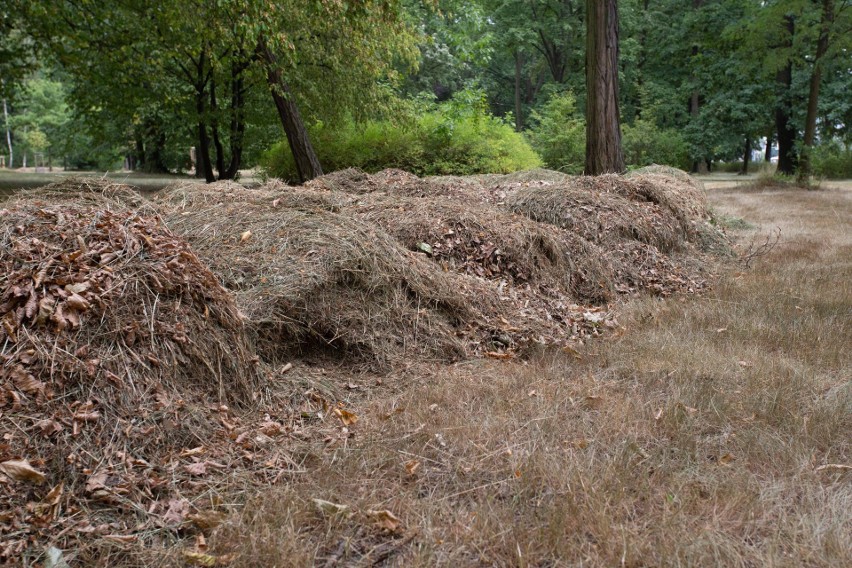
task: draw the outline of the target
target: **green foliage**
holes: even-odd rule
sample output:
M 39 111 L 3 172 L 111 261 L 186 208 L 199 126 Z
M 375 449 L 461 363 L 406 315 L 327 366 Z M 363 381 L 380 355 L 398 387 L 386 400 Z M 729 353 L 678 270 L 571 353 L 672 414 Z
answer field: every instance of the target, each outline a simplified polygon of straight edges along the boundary
M 653 164 L 667 165 L 688 171 L 690 165 L 688 145 L 683 135 L 675 129 L 659 129 L 654 122 L 643 119 L 638 119 L 631 125 L 622 125 L 623 136 L 622 140 L 626 163 L 632 167 L 640 167 Z
M 546 166 L 552 169 L 572 174 L 582 173 L 585 161 L 585 121 L 578 115 L 575 96 L 570 91 L 552 95 L 540 111 L 533 111 L 531 117 L 536 125 L 530 132 L 530 139 L 533 146 L 541 156 Z
M 842 147 L 836 143 L 821 145 L 814 150 L 813 159 L 813 169 L 816 176 L 831 179 L 852 179 L 852 149 Z
M 536 124 L 530 131 L 531 142 L 549 168 L 571 174 L 579 174 L 583 172 L 585 156 L 585 120 L 577 113 L 575 96 L 570 92 L 554 94 L 540 111 L 534 111 L 532 117 Z M 682 169 L 689 169 L 689 152 L 687 143 L 682 134 L 671 128 L 659 128 L 655 122 L 649 119 L 638 119 L 631 125 L 622 125 L 625 160 L 630 167 L 640 167 L 652 164 L 666 165 Z
M 541 166 L 541 160 L 520 133 L 515 132 L 509 123 L 492 115 L 487 111 L 484 99 L 478 92 L 463 91 L 449 102 L 420 111 L 415 118 L 406 117 L 399 121 L 383 120 L 370 120 L 358 122 L 350 118 L 334 124 L 319 123 L 310 129 L 314 146 L 326 172 L 354 167 L 373 173 L 386 168 L 400 168 L 419 175 L 466 175 L 484 173 L 506 173 Z M 274 145 L 261 159 L 261 165 L 270 176 L 296 180 L 296 170 L 287 142 L 283 141 Z

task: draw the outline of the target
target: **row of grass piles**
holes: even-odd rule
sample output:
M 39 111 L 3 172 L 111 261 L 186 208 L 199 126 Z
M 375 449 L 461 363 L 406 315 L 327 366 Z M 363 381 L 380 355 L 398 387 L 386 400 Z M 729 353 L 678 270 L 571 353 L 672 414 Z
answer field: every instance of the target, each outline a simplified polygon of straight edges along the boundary
M 278 400 L 285 409 L 295 371 L 283 376 L 292 361 L 344 364 L 381 372 L 415 362 L 448 362 L 471 356 L 511 358 L 548 346 L 568 348 L 617 326 L 611 306 L 620 296 L 646 291 L 661 295 L 700 291 L 708 282 L 702 248 L 711 234 L 702 188 L 687 177 L 649 171 L 630 177 L 575 178 L 543 171 L 505 176 L 422 179 L 394 169 L 373 175 L 347 169 L 295 188 L 275 181 L 253 190 L 232 182 L 175 184 L 149 199 L 128 187 L 105 180 L 73 180 L 18 194 L 0 207 L 0 484 L 10 487 L 0 498 L 1 561 L 32 553 L 32 543 L 59 543 L 63 549 L 77 548 L 80 563 L 104 555 L 85 548 L 88 535 L 100 535 L 97 546 L 139 544 L 147 551 L 166 544 L 194 514 L 208 520 L 222 513 L 208 510 L 215 487 L 236 482 L 234 472 L 250 470 L 252 478 L 275 479 L 294 466 L 268 441 L 285 429 L 269 415 L 258 428 L 239 425 L 258 401 Z

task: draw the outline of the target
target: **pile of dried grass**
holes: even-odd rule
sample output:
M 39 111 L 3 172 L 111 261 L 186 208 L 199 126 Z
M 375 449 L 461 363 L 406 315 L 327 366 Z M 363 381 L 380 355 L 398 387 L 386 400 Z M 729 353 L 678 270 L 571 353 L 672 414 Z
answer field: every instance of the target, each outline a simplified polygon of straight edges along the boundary
M 43 203 L 44 190 L 14 201 L 0 211 L 0 425 L 0 460 L 5 476 L 20 482 L 0 499 L 0 518 L 24 535 L 50 527 L 55 536 L 60 516 L 83 531 L 76 515 L 96 524 L 88 509 L 100 502 L 120 509 L 142 501 L 156 503 L 173 472 L 166 471 L 167 462 L 178 450 L 198 446 L 197 437 L 213 430 L 218 417 L 205 412 L 181 413 L 185 408 L 202 408 L 211 402 L 240 404 L 251 400 L 261 386 L 258 366 L 247 337 L 244 321 L 232 297 L 185 243 L 156 219 L 121 207 L 104 208 L 96 191 L 79 202 Z M 108 524 L 115 518 L 106 510 L 102 532 L 124 531 Z M 54 488 L 45 495 L 32 486 L 46 482 Z
M 607 267 L 601 263 L 599 249 L 578 236 L 486 204 L 467 203 L 440 197 L 426 198 L 412 198 L 376 193 L 361 199 L 351 210 L 353 216 L 382 228 L 411 250 L 422 252 L 446 269 L 491 280 L 506 280 L 508 284 L 518 286 L 530 284 L 537 289 L 550 288 L 581 301 L 600 302 L 610 299 L 611 284 Z
M 190 242 L 195 250 L 234 292 L 256 335 L 260 354 L 270 360 L 284 360 L 300 353 L 333 350 L 381 364 L 412 355 L 448 360 L 460 357 L 465 349 L 452 328 L 460 321 L 473 317 L 446 276 L 414 252 L 408 251 L 380 228 L 323 208 L 285 207 L 306 193 L 317 199 L 317 190 L 270 191 L 238 190 L 234 201 L 214 190 L 198 187 L 188 192 L 181 189 L 163 192 L 156 200 L 168 225 Z
M 598 187 L 592 178 L 578 178 L 577 182 L 566 185 L 553 185 L 520 189 L 506 199 L 506 207 L 515 212 L 529 216 L 533 220 L 554 225 L 602 246 L 610 246 L 619 240 L 634 240 L 655 246 L 664 251 L 672 251 L 681 247 L 686 237 L 679 223 L 675 221 L 656 204 L 645 202 L 635 202 L 623 196 Z
M 116 182 L 108 178 L 78 177 L 69 177 L 42 187 L 24 190 L 14 195 L 7 203 L 26 202 L 41 202 L 49 204 L 60 202 L 107 208 L 128 208 L 137 209 L 146 207 L 147 200 L 132 186 Z

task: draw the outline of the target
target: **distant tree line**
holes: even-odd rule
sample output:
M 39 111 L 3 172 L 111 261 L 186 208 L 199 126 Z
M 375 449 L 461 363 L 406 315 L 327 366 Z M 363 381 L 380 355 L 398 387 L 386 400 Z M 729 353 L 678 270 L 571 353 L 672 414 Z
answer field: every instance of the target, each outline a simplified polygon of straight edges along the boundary
M 524 134 L 548 166 L 572 172 L 616 169 L 658 161 L 704 173 L 713 163 L 741 160 L 746 169 L 754 151 L 776 146 L 779 172 L 807 177 L 821 154 L 849 155 L 852 77 L 850 0 L 441 0 L 285 1 L 239 0 L 193 0 L 73 2 L 66 0 L 8 0 L 0 10 L 0 68 L 4 155 L 16 167 L 37 156 L 47 164 L 100 168 L 122 165 L 152 173 L 190 169 L 190 147 L 195 147 L 195 173 L 208 181 L 235 178 L 241 168 L 256 164 L 271 146 L 288 153 L 294 178 L 309 179 L 324 171 L 310 134 L 322 130 L 326 148 L 352 148 L 372 123 L 406 132 L 417 116 L 482 96 L 490 115 Z M 621 161 L 594 166 L 589 162 L 615 143 L 604 132 L 617 132 Z M 454 120 L 417 121 L 418 127 L 448 128 Z M 615 109 L 616 130 L 601 123 Z M 612 74 L 590 76 L 606 62 Z M 453 130 L 425 133 L 434 140 Z M 439 158 L 422 154 L 423 163 Z

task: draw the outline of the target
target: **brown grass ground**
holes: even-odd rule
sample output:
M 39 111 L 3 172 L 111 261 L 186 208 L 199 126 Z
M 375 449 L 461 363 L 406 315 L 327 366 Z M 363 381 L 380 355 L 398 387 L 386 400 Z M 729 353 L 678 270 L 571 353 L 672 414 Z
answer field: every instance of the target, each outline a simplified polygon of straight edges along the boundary
M 749 192 L 728 189 L 711 192 L 713 208 L 727 216 L 744 218 L 758 227 L 738 234 L 746 243 L 779 226 L 782 242 L 748 269 L 732 266 L 717 289 L 698 299 L 637 301 L 626 306 L 616 338 L 590 346 L 583 354 L 547 353 L 530 363 L 481 360 L 448 367 L 412 369 L 411 376 L 352 391 L 346 406 L 361 418 L 344 428 L 328 417 L 316 434 L 292 440 L 285 451 L 304 469 L 247 498 L 248 506 L 233 507 L 231 519 L 208 538 L 209 551 L 240 566 L 377 565 L 406 566 L 714 566 L 842 566 L 852 558 L 852 267 L 852 189 Z M 317 505 L 316 498 L 341 506 Z

